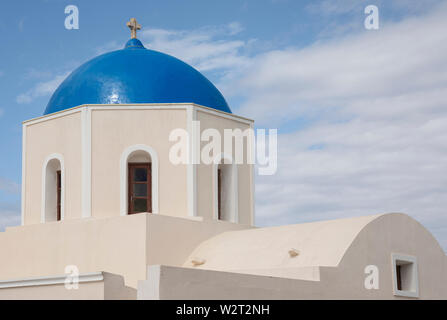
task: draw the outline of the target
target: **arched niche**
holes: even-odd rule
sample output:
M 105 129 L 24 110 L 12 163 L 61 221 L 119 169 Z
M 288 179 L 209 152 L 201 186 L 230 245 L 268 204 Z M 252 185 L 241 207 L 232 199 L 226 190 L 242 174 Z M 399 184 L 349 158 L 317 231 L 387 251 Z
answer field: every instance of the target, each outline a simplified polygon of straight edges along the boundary
M 64 220 L 65 210 L 65 172 L 63 155 L 58 154 L 52 154 L 45 159 L 42 171 L 42 196 L 41 219 L 41 223 L 49 222 Z
M 123 151 L 120 162 L 120 183 L 121 203 L 120 214 L 125 215 L 142 212 L 158 213 L 158 156 L 154 149 L 145 145 L 135 145 L 127 148 Z M 143 200 L 146 200 L 146 208 Z
M 238 181 L 237 166 L 231 157 L 225 154 L 221 154 L 215 158 L 213 166 L 214 194 L 214 219 L 238 223 Z

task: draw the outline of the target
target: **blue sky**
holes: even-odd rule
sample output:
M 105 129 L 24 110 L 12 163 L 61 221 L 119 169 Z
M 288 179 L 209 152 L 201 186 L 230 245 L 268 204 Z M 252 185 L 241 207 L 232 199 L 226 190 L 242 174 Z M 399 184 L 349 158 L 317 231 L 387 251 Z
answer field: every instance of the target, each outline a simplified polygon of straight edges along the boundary
M 255 119 L 260 128 L 278 128 L 280 134 L 278 175 L 257 178 L 257 225 L 274 225 L 388 212 L 405 212 L 419 220 L 434 233 L 443 246 L 447 249 L 447 174 L 447 152 L 445 146 L 447 135 L 447 66 L 446 1 L 375 0 L 309 1 L 276 0 L 230 1 L 102 1 L 21 0 L 1 2 L 0 7 L 0 33 L 2 43 L 0 53 L 0 148 L 2 152 L 0 171 L 0 230 L 6 226 L 18 224 L 20 215 L 21 145 L 21 122 L 41 115 L 53 91 L 70 71 L 98 54 L 122 47 L 130 36 L 124 22 L 135 16 L 143 27 L 139 36 L 146 46 L 177 56 L 202 71 L 222 91 L 234 112 Z M 373 32 L 364 28 L 364 7 L 376 4 L 380 11 L 380 29 Z M 79 6 L 80 30 L 66 30 L 64 7 L 70 4 Z

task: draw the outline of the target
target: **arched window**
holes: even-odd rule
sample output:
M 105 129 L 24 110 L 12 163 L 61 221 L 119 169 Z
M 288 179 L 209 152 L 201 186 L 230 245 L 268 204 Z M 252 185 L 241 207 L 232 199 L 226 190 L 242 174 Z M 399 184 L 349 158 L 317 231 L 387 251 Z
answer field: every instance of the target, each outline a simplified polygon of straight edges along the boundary
M 237 167 L 234 163 L 231 157 L 222 154 L 215 159 L 214 164 L 214 215 L 215 219 L 220 220 L 229 221 L 237 223 L 238 221 L 238 201 L 237 184 L 238 186 L 237 177 Z
M 45 160 L 42 172 L 42 196 L 41 223 L 55 221 L 59 221 L 64 219 L 65 177 L 63 157 L 58 154 L 53 154 Z
M 133 214 L 146 212 L 153 213 L 158 213 L 158 158 L 156 152 L 150 147 L 142 145 L 138 145 L 127 148 L 123 153 L 121 159 L 121 215 Z

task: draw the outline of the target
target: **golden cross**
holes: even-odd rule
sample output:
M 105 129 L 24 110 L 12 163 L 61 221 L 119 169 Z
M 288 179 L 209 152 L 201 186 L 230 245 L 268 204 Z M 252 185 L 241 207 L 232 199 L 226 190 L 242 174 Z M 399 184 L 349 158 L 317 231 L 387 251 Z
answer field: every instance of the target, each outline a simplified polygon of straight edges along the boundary
M 131 38 L 134 39 L 137 37 L 137 30 L 141 30 L 141 26 L 137 21 L 135 18 L 131 18 L 129 22 L 127 22 L 127 25 L 131 31 Z

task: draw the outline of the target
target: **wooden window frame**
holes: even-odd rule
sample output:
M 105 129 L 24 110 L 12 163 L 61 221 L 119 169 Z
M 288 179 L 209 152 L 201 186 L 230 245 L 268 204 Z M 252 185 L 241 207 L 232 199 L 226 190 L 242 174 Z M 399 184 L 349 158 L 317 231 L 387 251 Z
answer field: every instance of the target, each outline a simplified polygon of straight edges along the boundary
M 218 203 L 217 204 L 217 219 L 220 220 L 222 219 L 222 169 L 218 167 L 217 172 L 217 193 L 218 191 L 217 199 Z
M 143 212 L 134 212 L 133 203 L 133 199 L 147 199 L 147 212 L 150 213 L 152 212 L 152 165 L 149 161 L 148 163 L 128 163 L 128 215 L 141 213 Z M 147 168 L 147 182 L 137 182 L 132 180 L 133 172 L 135 168 Z M 133 197 L 134 192 L 133 187 L 134 184 L 147 184 L 147 197 Z
M 61 171 L 59 170 L 56 175 L 57 177 L 57 189 L 56 187 L 57 193 L 57 215 L 56 219 L 57 221 L 61 221 L 61 203 L 62 185 L 62 180 Z

